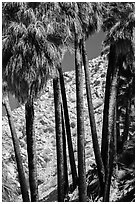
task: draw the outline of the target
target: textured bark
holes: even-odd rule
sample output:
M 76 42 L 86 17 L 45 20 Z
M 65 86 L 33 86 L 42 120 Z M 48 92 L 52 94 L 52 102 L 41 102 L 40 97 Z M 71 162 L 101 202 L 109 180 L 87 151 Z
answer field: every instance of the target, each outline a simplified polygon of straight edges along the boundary
M 80 49 L 80 44 L 78 41 L 77 34 L 75 37 L 75 61 L 76 79 L 76 94 L 77 102 L 76 100 L 77 108 L 77 136 L 78 154 L 78 174 L 79 182 L 78 180 L 79 196 L 79 201 L 82 202 L 86 202 L 87 200 L 87 191 L 86 178 L 86 174 L 85 155 L 85 144 L 84 125 L 84 114 L 83 109 L 84 111 L 83 98 L 83 78 L 82 65 Z
M 58 78 L 54 78 L 56 79 L 53 79 L 54 98 L 55 112 L 55 119 L 56 135 L 56 139 L 57 157 L 57 173 L 58 191 L 58 202 L 64 202 L 64 189 L 65 185 L 64 168 L 64 163 L 63 146 L 63 140 L 62 127 L 62 123 L 61 106 L 61 99 L 59 83 L 59 79 Z
M 105 102 L 104 107 L 102 138 L 102 147 L 101 152 L 104 165 L 105 169 L 105 189 L 103 199 L 105 202 L 109 201 L 109 195 L 110 189 L 111 177 L 113 169 L 113 163 L 115 147 L 115 141 L 114 136 L 116 136 L 115 131 L 116 127 L 116 123 L 114 126 L 115 118 L 116 98 L 117 94 L 118 74 L 121 74 L 119 73 L 124 71 L 122 70 L 129 67 L 125 65 L 124 67 L 123 62 L 127 63 L 127 56 L 132 53 L 132 46 L 130 41 L 128 40 L 123 40 L 119 39 L 118 41 L 113 44 L 111 44 L 110 48 L 108 66 L 106 82 Z
M 38 190 L 37 173 L 37 167 L 36 150 L 36 141 L 34 127 L 34 110 L 33 99 L 34 98 L 30 97 L 25 105 L 25 110 L 26 124 L 26 128 L 27 146 L 28 159 L 29 177 L 29 181 L 31 197 L 31 202 L 37 202 L 38 200 Z
M 116 103 L 115 111 L 114 120 L 114 151 L 115 157 L 115 161 L 117 161 L 117 109 L 116 111 L 117 107 L 117 100 Z M 117 97 L 117 96 L 116 95 L 116 97 Z
M 103 163 L 99 146 L 98 141 L 96 127 L 95 119 L 94 115 L 94 111 L 92 99 L 90 84 L 90 76 L 88 64 L 89 64 L 88 61 L 86 50 L 85 40 L 83 38 L 82 43 L 82 54 L 84 67 L 85 75 L 86 90 L 87 94 L 88 109 L 89 113 L 90 124 L 92 136 L 93 145 L 95 157 L 96 163 L 97 165 L 98 175 L 100 183 L 101 192 L 103 192 L 104 185 L 105 181 L 105 174 L 104 167 Z
M 110 94 L 109 105 L 108 125 L 108 151 L 107 153 L 108 157 L 106 158 L 107 162 L 106 179 L 105 183 L 105 187 L 103 199 L 104 202 L 109 202 L 109 196 L 110 190 L 111 178 L 113 170 L 113 164 L 115 152 L 115 137 L 114 139 L 115 133 L 115 124 L 114 126 L 115 120 L 115 114 L 116 102 L 117 90 L 117 86 L 118 72 L 116 68 L 112 81 L 111 90 Z
M 6 110 L 9 123 L 11 133 L 12 137 L 13 144 L 14 148 L 15 156 L 17 164 L 17 167 L 19 178 L 21 190 L 23 201 L 24 202 L 28 202 L 30 201 L 29 196 L 27 183 L 23 167 L 22 159 L 21 154 L 19 143 L 19 142 L 16 132 L 13 120 L 12 115 L 11 109 L 9 103 L 8 96 L 5 96 L 3 100 L 3 105 L 4 105 Z
M 124 127 L 124 131 L 122 137 L 122 145 L 124 145 L 124 142 L 127 140 L 129 131 L 130 119 L 130 98 L 128 98 L 127 101 L 126 111 L 125 118 Z
M 68 110 L 67 101 L 65 87 L 63 74 L 62 69 L 62 67 L 59 67 L 59 72 L 60 78 L 61 92 L 63 105 L 64 113 L 65 122 L 67 137 L 68 148 L 70 163 L 72 175 L 73 184 L 73 188 L 75 189 L 77 185 L 77 174 L 75 161 L 73 148 L 71 134 L 70 123 Z
M 66 148 L 67 150 L 66 143 L 66 134 L 65 130 L 64 117 L 62 107 L 61 105 L 61 109 L 62 121 L 62 127 L 63 141 L 63 148 L 64 162 L 64 177 L 65 181 L 64 188 L 64 194 L 66 195 L 68 192 L 69 183 L 68 182 L 68 175 L 67 160 L 67 155 Z
M 108 118 L 109 102 L 110 91 L 111 79 L 113 66 L 112 65 L 114 62 L 113 55 L 113 51 L 111 55 L 111 52 L 110 50 L 109 58 L 110 60 L 108 66 L 106 80 L 105 97 L 104 103 L 103 118 L 102 135 L 101 153 L 101 154 L 105 170 L 106 173 L 106 158 L 108 147 Z
M 121 146 L 122 142 L 120 135 L 120 124 L 119 126 L 120 121 L 120 117 L 118 109 L 118 105 L 119 105 L 117 102 L 116 107 L 116 134 L 117 140 L 116 138 L 117 142 L 116 140 L 117 145 L 116 143 L 117 147 L 117 151 L 116 149 L 117 153 L 120 153 L 122 150 L 122 144 Z

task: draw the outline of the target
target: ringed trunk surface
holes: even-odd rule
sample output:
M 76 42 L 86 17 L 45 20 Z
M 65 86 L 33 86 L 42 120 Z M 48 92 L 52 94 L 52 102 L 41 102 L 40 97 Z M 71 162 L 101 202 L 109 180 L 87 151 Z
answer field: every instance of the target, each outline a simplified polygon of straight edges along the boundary
M 115 117 L 116 102 L 117 90 L 118 72 L 117 68 L 116 68 L 112 81 L 110 96 L 109 102 L 109 106 L 108 127 L 108 150 L 107 165 L 106 178 L 104 194 L 103 201 L 105 202 L 109 202 L 109 196 L 110 190 L 111 178 L 113 170 L 113 164 L 115 152 L 115 148 L 116 143 L 115 142 L 116 138 L 113 137 L 116 136 L 114 129 L 115 131 L 115 125 L 117 124 L 113 124 L 116 122 Z
M 113 67 L 115 63 L 115 53 L 113 51 L 113 47 L 110 47 L 109 60 L 106 79 L 105 97 L 104 103 L 103 118 L 102 135 L 101 153 L 101 154 L 105 170 L 105 174 L 107 170 L 106 167 L 107 169 L 106 159 L 108 148 L 108 118 L 109 102 L 110 92 L 112 76 L 113 71 L 114 67 Z
M 85 144 L 84 125 L 84 115 L 83 92 L 83 77 L 82 66 L 81 55 L 80 51 L 81 47 L 80 48 L 81 43 L 78 42 L 77 35 L 75 38 L 75 60 L 76 78 L 76 94 L 77 102 L 76 100 L 77 108 L 77 136 L 78 154 L 78 175 L 79 181 L 78 179 L 79 189 L 79 201 L 82 202 L 86 202 L 87 200 L 87 189 L 86 178 L 86 174 L 85 155 Z
M 33 99 L 34 98 L 30 97 L 25 105 L 25 110 L 26 124 L 26 128 L 27 146 L 28 159 L 29 175 L 29 181 L 31 196 L 31 202 L 37 202 L 38 200 L 38 190 L 37 173 L 37 167 L 36 150 L 36 141 L 34 127 L 34 108 Z
M 53 79 L 54 98 L 55 112 L 55 120 L 56 136 L 56 140 L 57 158 L 57 173 L 58 191 L 58 202 L 64 202 L 64 195 L 65 189 L 64 191 L 65 185 L 65 175 L 64 163 L 63 140 L 62 123 L 61 105 L 61 97 L 60 93 L 59 78 L 57 77 Z
M 64 176 L 65 180 L 64 189 L 64 194 L 67 195 L 68 191 L 69 184 L 68 179 L 68 174 L 67 159 L 67 153 L 66 149 L 67 151 L 66 142 L 66 134 L 65 129 L 64 118 L 62 106 L 61 107 L 62 122 L 62 127 L 63 141 L 63 148 L 64 162 Z

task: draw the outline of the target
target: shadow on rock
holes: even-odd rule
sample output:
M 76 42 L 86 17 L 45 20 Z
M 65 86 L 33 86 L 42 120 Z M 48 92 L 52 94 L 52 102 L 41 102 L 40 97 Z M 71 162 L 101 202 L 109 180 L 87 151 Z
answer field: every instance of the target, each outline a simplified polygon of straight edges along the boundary
M 43 199 L 42 198 L 42 202 L 57 202 L 57 189 L 54 190 L 47 196 Z

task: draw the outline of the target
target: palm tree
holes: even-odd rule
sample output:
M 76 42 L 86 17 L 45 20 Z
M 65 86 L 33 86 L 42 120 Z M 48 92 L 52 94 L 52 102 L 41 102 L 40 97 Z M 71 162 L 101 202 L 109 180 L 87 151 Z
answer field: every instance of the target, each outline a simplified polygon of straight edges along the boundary
M 107 31 L 106 39 L 104 42 L 104 46 L 110 45 L 109 58 L 108 71 L 107 69 L 106 87 L 105 98 L 103 122 L 102 137 L 102 150 L 101 148 L 102 157 L 105 168 L 105 187 L 103 201 L 109 201 L 109 193 L 112 173 L 113 169 L 114 149 L 116 149 L 114 141 L 115 141 L 114 134 L 114 127 L 116 103 L 116 99 L 118 87 L 117 82 L 118 84 L 118 78 L 120 73 L 124 68 L 124 63 L 127 65 L 125 66 L 133 68 L 134 48 L 133 44 L 134 38 L 134 17 L 133 13 L 134 3 L 113 3 L 106 6 L 107 2 L 105 5 L 109 12 L 104 15 L 103 23 L 103 27 L 105 31 Z M 118 13 L 115 13 L 117 9 Z
M 96 130 L 94 114 L 92 101 L 90 85 L 89 74 L 88 65 L 88 61 L 86 53 L 85 41 L 89 36 L 89 35 L 94 33 L 99 27 L 99 22 L 100 20 L 99 15 L 99 11 L 100 7 L 99 4 L 93 3 L 89 3 L 85 2 L 87 3 L 77 3 L 74 8 L 74 6 L 73 5 L 71 12 L 72 22 L 75 21 L 77 22 L 77 26 L 80 39 L 81 37 L 82 39 L 82 54 L 84 66 L 85 74 L 86 85 L 87 95 L 87 99 L 88 103 L 89 111 L 90 122 L 94 149 L 96 161 L 97 162 L 99 179 L 101 188 L 103 188 L 104 184 L 104 169 L 102 160 L 98 143 L 97 135 Z M 70 6 L 69 8 L 69 16 L 70 14 Z M 67 7 L 66 5 L 66 9 L 67 11 Z M 75 19 L 74 17 L 75 15 Z
M 135 24 L 134 13 L 134 3 L 128 3 L 122 2 L 118 3 L 114 2 L 116 3 L 102 3 L 102 13 L 103 21 L 102 28 L 105 33 L 106 31 L 106 38 L 103 43 L 103 49 L 107 48 L 108 53 L 110 49 L 108 47 L 121 39 L 127 39 L 127 48 L 131 43 L 134 50 L 134 28 Z M 108 65 L 108 68 L 106 80 L 106 85 L 105 98 L 104 107 L 103 120 L 102 137 L 102 141 L 101 152 L 104 165 L 106 169 L 106 167 L 105 160 L 106 162 L 107 142 L 108 141 L 107 134 L 107 120 L 108 112 L 109 106 L 108 108 L 109 99 L 111 78 L 112 70 L 111 70 Z M 123 49 L 123 53 L 127 51 L 127 49 L 124 50 L 124 45 L 121 44 L 121 53 Z M 114 59 L 110 55 L 112 55 L 112 52 L 109 53 L 109 58 L 115 63 Z M 132 59 L 133 62 L 134 60 L 134 56 L 133 51 L 132 51 L 130 59 Z M 122 42 L 125 43 L 125 41 Z
M 43 18 L 43 20 L 47 26 L 47 37 L 50 42 L 54 43 L 54 44 L 58 49 L 59 52 L 62 53 L 60 57 L 60 61 L 62 61 L 63 56 L 66 50 L 66 49 L 70 49 L 70 45 L 69 44 L 72 40 L 71 33 L 69 29 L 68 22 L 69 22 L 65 15 L 65 13 L 62 14 L 61 12 L 63 11 L 63 4 L 65 3 L 56 3 L 48 6 L 50 7 L 48 8 L 52 7 L 52 13 L 50 9 L 49 8 L 49 12 L 45 12 L 48 17 Z M 65 88 L 63 72 L 61 64 L 61 62 L 57 68 L 58 69 L 60 82 L 62 99 L 64 112 L 65 124 L 66 131 L 67 135 L 67 139 L 69 156 L 71 169 L 72 174 L 73 188 L 74 189 L 76 188 L 77 184 L 77 174 L 75 161 L 74 156 L 72 140 L 71 135 L 70 122 L 68 109 L 67 104 L 67 98 Z M 70 3 L 66 3 L 64 4 L 68 4 Z
M 81 21 L 83 31 L 82 46 L 82 55 L 84 67 L 85 75 L 86 90 L 87 94 L 87 98 L 89 114 L 90 124 L 92 136 L 93 145 L 96 163 L 97 163 L 98 175 L 100 183 L 100 193 L 103 191 L 105 179 L 105 175 L 104 168 L 103 164 L 97 136 L 95 119 L 94 115 L 94 111 L 92 99 L 90 84 L 90 76 L 88 64 L 88 59 L 86 49 L 86 44 L 85 42 L 86 40 L 89 36 L 90 35 L 94 33 L 100 29 L 100 5 L 97 3 L 78 3 L 80 12 L 79 13 L 79 17 Z
M 84 116 L 83 109 L 84 111 L 83 96 L 83 74 L 82 69 L 81 50 L 81 43 L 80 43 L 78 38 L 77 31 L 75 31 L 75 61 L 76 79 L 76 85 L 77 111 L 77 136 L 78 154 L 78 166 L 79 184 L 79 201 L 82 202 L 86 202 L 87 200 L 87 194 L 86 177 L 86 173 L 85 156 L 85 146 L 84 127 Z
M 65 87 L 63 73 L 61 65 L 58 69 L 60 78 L 61 91 L 62 99 L 64 110 L 64 115 L 65 119 L 66 127 L 67 138 L 68 146 L 70 161 L 71 169 L 72 173 L 73 185 L 73 189 L 75 189 L 77 185 L 77 174 L 75 162 L 73 148 L 71 136 L 70 123 L 68 109 L 67 105 L 67 101 Z
M 63 125 L 63 119 L 61 118 L 60 111 L 60 93 L 59 86 L 58 82 L 59 78 L 55 78 L 53 81 L 54 96 L 56 127 L 56 131 L 57 151 L 57 156 L 58 176 L 58 201 L 63 201 L 64 199 L 64 194 L 68 187 L 67 174 L 65 155 L 65 138 L 64 134 L 62 140 L 61 133 L 61 122 L 62 119 L 62 127 Z M 51 4 L 53 3 L 46 4 L 48 3 L 43 3 L 39 6 L 38 10 L 44 9 L 44 11 L 42 10 L 43 19 L 42 22 L 44 23 L 45 27 L 45 32 L 47 33 L 47 37 L 48 41 L 49 41 L 55 45 L 57 52 L 56 52 L 59 63 L 62 59 L 62 55 L 64 52 L 64 45 L 62 49 L 62 40 L 58 38 L 58 30 L 55 30 L 57 26 L 56 23 L 57 13 L 55 16 L 55 12 L 51 13 L 51 9 L 52 10 L 56 11 L 57 7 L 56 3 Z M 67 103 L 65 89 L 63 76 L 62 71 L 61 63 L 60 62 L 57 66 L 59 72 L 61 77 L 60 76 L 61 91 L 63 92 L 62 96 L 65 115 L 65 121 L 67 121 L 66 124 L 68 124 L 66 129 L 68 134 L 68 144 L 70 157 L 70 161 L 72 169 L 72 176 L 75 183 L 77 183 L 75 181 L 77 177 L 76 172 L 76 168 L 75 164 L 73 151 L 71 138 L 69 120 L 68 112 L 67 107 Z M 52 33 L 53 29 L 52 30 L 52 25 L 54 29 L 54 25 L 55 26 L 54 33 Z M 33 3 L 30 6 L 36 7 Z M 63 147 L 64 155 L 63 157 L 62 146 Z M 63 130 L 62 129 L 63 135 L 65 130 Z M 46 10 L 46 16 L 43 12 L 45 12 Z M 65 173 L 65 177 L 64 179 L 64 175 Z
M 107 139 L 108 131 L 107 125 L 108 123 L 108 118 L 109 104 L 110 88 L 111 84 L 112 68 L 112 66 L 111 68 L 109 64 L 108 66 L 106 80 L 105 96 L 104 107 L 103 116 L 103 120 L 102 135 L 102 140 L 101 153 L 104 166 L 106 172 L 107 167 L 106 162 L 106 154 L 108 146 L 108 137 Z M 112 63 L 114 63 L 114 59 L 110 56 L 111 55 L 111 51 L 109 54 L 109 55 L 111 59 L 113 60 Z
M 46 36 L 44 27 L 42 22 L 38 21 L 34 12 L 33 9 L 29 8 L 27 4 L 21 2 L 20 8 L 17 12 L 17 17 L 16 21 L 11 21 L 7 28 L 5 29 L 3 41 L 3 60 L 7 59 L 6 58 L 6 54 L 10 52 L 10 54 L 7 62 L 3 64 L 3 81 L 6 81 L 8 86 L 9 91 L 15 95 L 21 103 L 26 103 L 25 107 L 26 121 L 26 130 L 28 145 L 27 143 L 28 159 L 29 173 L 29 177 L 31 196 L 31 201 L 38 201 L 38 187 L 37 180 L 36 157 L 36 148 L 34 130 L 34 111 L 33 102 L 34 98 L 38 96 L 39 92 L 46 86 L 46 82 L 49 76 L 54 72 L 55 72 L 54 59 L 57 56 L 52 52 L 55 50 L 55 46 L 53 44 L 46 41 Z M 8 14 L 6 9 L 5 16 Z M 12 5 L 14 9 L 14 2 Z
M 57 160 L 58 184 L 58 202 L 62 202 L 64 201 L 64 197 L 65 189 L 64 191 L 65 185 L 65 179 L 64 162 L 64 157 L 63 150 L 64 152 L 63 143 L 63 137 L 62 122 L 61 105 L 61 97 L 60 93 L 59 78 L 57 77 L 53 79 L 53 84 L 54 96 L 55 114 L 56 133 L 56 138 L 57 156 Z
M 77 110 L 77 139 L 78 159 L 78 181 L 79 197 L 79 201 L 87 202 L 87 193 L 86 174 L 85 155 L 85 144 L 84 127 L 83 100 L 83 77 L 82 68 L 81 49 L 81 39 L 80 41 L 81 35 L 81 28 L 79 20 L 78 22 L 78 17 L 77 15 L 78 11 L 78 7 L 77 3 L 62 3 L 60 4 L 62 9 L 66 15 L 66 19 L 68 19 L 68 28 L 72 33 L 73 38 L 74 36 L 75 54 L 75 63 L 76 83 L 76 94 L 77 102 L 76 100 Z
M 67 195 L 69 186 L 68 179 L 68 175 L 67 160 L 67 154 L 66 149 L 67 151 L 66 144 L 66 136 L 65 127 L 64 118 L 63 109 L 61 105 L 61 109 L 62 121 L 62 127 L 63 141 L 63 149 L 64 163 L 64 178 L 65 182 L 64 187 L 64 194 Z
M 121 128 L 121 136 L 119 142 L 120 140 L 121 148 L 121 152 L 123 151 L 123 147 L 125 142 L 128 138 L 129 134 L 130 122 L 131 118 L 130 117 L 131 110 L 131 106 L 134 96 L 134 75 L 129 68 L 129 64 L 127 68 L 126 66 L 128 65 L 124 64 L 124 68 L 121 72 L 120 75 L 119 84 L 118 99 L 119 115 L 119 121 L 123 128 Z M 127 70 L 124 69 L 126 68 Z
M 93 107 L 91 91 L 90 86 L 90 76 L 88 66 L 88 60 L 86 51 L 85 46 L 85 42 L 83 42 L 82 45 L 82 52 L 84 67 L 85 73 L 86 89 L 87 93 L 87 97 L 89 113 L 90 122 L 92 137 L 94 152 L 97 165 L 98 175 L 100 183 L 100 193 L 102 192 L 104 187 L 105 177 L 104 167 L 103 163 L 99 146 L 98 141 L 97 135 L 96 126 L 94 115 L 94 107 Z
M 85 36 L 87 37 L 96 30 L 98 26 L 97 11 L 97 6 L 90 3 L 60 3 L 61 9 L 65 12 L 63 13 L 66 17 L 66 19 L 71 19 L 69 23 L 68 24 L 68 28 L 72 34 L 72 39 L 74 35 L 73 21 L 74 22 L 75 21 L 78 30 L 78 34 L 79 38 L 83 38 L 83 42 L 85 41 Z M 95 122 L 93 114 L 93 108 L 90 88 L 89 83 L 90 85 L 89 80 L 86 79 L 86 83 L 88 94 L 88 102 L 90 96 L 90 102 L 88 103 L 90 106 L 90 112 L 91 130 L 94 136 L 93 135 L 94 142 L 95 140 L 97 141 L 92 143 L 94 143 L 94 148 L 99 152 L 95 153 L 96 157 L 96 159 L 98 158 L 100 150 L 99 149 L 96 132 Z M 104 184 L 102 181 L 104 177 L 102 172 L 103 172 L 101 168 L 103 163 L 99 161 L 101 161 L 101 153 L 97 163 L 100 168 L 101 166 L 100 170 L 98 167 L 101 176 L 100 177 L 100 183 L 103 183 L 102 187 Z M 85 53 L 85 49 L 84 42 L 83 44 L 83 50 L 82 48 L 83 54 L 83 61 L 85 62 L 84 64 L 87 70 L 87 67 Z M 93 13 L 94 15 L 94 20 L 93 17 Z M 71 27 L 73 28 L 70 29 L 70 27 Z M 87 74 L 88 71 L 86 71 Z M 96 13 L 96 18 L 95 16 Z M 87 85 L 88 82 L 89 84 Z M 91 108 L 92 106 L 92 110 Z M 102 179 L 101 177 L 102 175 Z
M 109 65 L 108 67 L 114 72 L 112 75 L 112 80 L 110 84 L 109 99 L 108 108 L 109 106 L 108 113 L 108 119 L 107 117 L 108 123 L 108 129 L 107 127 L 108 137 L 108 156 L 106 160 L 106 171 L 105 186 L 103 198 L 103 201 L 109 201 L 109 194 L 111 179 L 111 177 L 113 169 L 113 162 L 115 150 L 114 143 L 114 130 L 115 114 L 116 100 L 117 92 L 117 88 L 118 72 L 118 68 L 113 66 L 115 66 L 115 64 L 112 65 L 110 59 L 112 58 L 109 58 Z M 112 52 L 115 53 L 114 48 L 116 47 L 112 47 Z M 113 55 L 113 59 L 116 59 L 115 55 Z
M 17 164 L 18 173 L 19 175 L 19 179 L 21 190 L 23 202 L 29 202 L 30 200 L 29 198 L 28 187 L 24 171 L 23 166 L 21 154 L 19 142 L 16 132 L 12 116 L 11 108 L 10 107 L 8 97 L 6 92 L 6 95 L 4 95 L 3 100 L 2 102 L 5 107 L 7 114 L 8 119 L 11 132 L 13 143 L 15 155 L 16 160 Z
M 104 201 L 109 201 L 109 192 L 111 180 L 111 177 L 113 169 L 113 164 L 115 149 L 115 145 L 114 141 L 115 141 L 114 135 L 114 131 L 115 113 L 116 105 L 117 101 L 116 96 L 117 98 L 118 82 L 118 78 L 120 69 L 123 67 L 124 62 L 128 64 L 127 59 L 132 52 L 132 49 L 131 42 L 127 40 L 118 40 L 118 41 L 113 44 L 115 45 L 111 45 L 110 49 L 109 58 L 109 62 L 108 69 L 111 69 L 112 73 L 111 78 L 110 89 L 109 93 L 108 116 L 108 121 L 107 125 L 108 129 L 107 128 L 108 138 L 108 142 L 106 162 L 106 178 L 104 196 Z
M 38 201 L 38 192 L 37 175 L 37 170 L 36 165 L 37 167 L 36 149 L 36 140 L 35 136 L 34 119 L 34 110 L 33 97 L 31 94 L 25 105 L 25 111 L 26 127 L 27 145 L 28 160 L 29 174 L 29 181 L 31 193 L 31 202 Z
M 107 161 L 107 165 L 106 163 L 107 168 L 105 182 L 105 187 L 104 191 L 103 200 L 104 202 L 108 202 L 109 200 L 110 186 L 111 182 L 111 178 L 113 170 L 113 164 L 115 152 L 115 147 L 114 128 L 115 120 L 114 122 L 115 116 L 114 118 L 115 112 L 116 99 L 117 89 L 116 85 L 117 83 L 117 77 L 118 73 L 116 73 L 112 82 L 112 86 L 110 98 L 110 102 L 109 103 L 111 108 L 109 110 L 109 116 L 108 125 L 109 123 L 108 130 L 108 156 L 109 154 Z

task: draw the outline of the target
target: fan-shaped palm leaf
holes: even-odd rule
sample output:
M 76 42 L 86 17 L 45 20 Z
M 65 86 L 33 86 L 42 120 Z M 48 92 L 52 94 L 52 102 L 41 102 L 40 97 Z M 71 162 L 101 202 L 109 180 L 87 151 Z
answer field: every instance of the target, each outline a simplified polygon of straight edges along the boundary
M 12 55 L 5 66 L 3 66 L 3 80 L 5 80 L 9 83 L 10 91 L 15 94 L 16 97 L 22 102 L 26 101 L 32 84 L 36 85 L 35 86 L 35 97 L 41 89 L 46 85 L 46 81 L 51 74 L 55 72 L 55 67 L 59 57 L 58 52 L 56 48 L 53 43 L 47 42 L 43 26 L 40 21 L 33 23 L 27 27 L 22 23 L 18 24 L 13 22 L 10 26 L 7 33 L 6 38 L 3 39 L 3 61 L 6 57 L 6 54 L 10 52 L 11 56 Z
M 119 39 L 126 39 L 131 40 L 131 41 L 134 45 L 135 19 L 135 4 L 132 2 L 119 2 L 117 3 L 104 3 L 103 2 L 102 7 L 104 10 L 105 11 L 102 16 L 103 16 L 103 22 L 102 27 L 103 29 L 106 33 L 106 37 L 103 43 L 103 49 Z
M 21 7 L 16 16 L 20 19 L 19 23 L 17 18 L 6 25 L 8 25 L 4 31 L 3 46 L 3 61 L 5 62 L 3 65 L 3 80 L 7 82 L 8 88 L 10 92 L 15 94 L 19 101 L 24 102 L 28 101 L 25 106 L 26 122 L 27 148 L 28 154 L 29 176 L 31 196 L 31 201 L 38 201 L 37 175 L 36 162 L 36 154 L 34 128 L 34 115 L 33 98 L 36 97 L 41 90 L 46 84 L 46 82 L 49 76 L 56 72 L 55 68 L 58 63 L 60 56 L 60 54 L 53 43 L 47 43 L 44 27 L 41 22 L 37 19 L 34 12 L 32 8 L 27 7 L 27 4 L 24 4 L 24 7 Z M 8 59 L 6 62 L 7 56 L 8 52 Z

